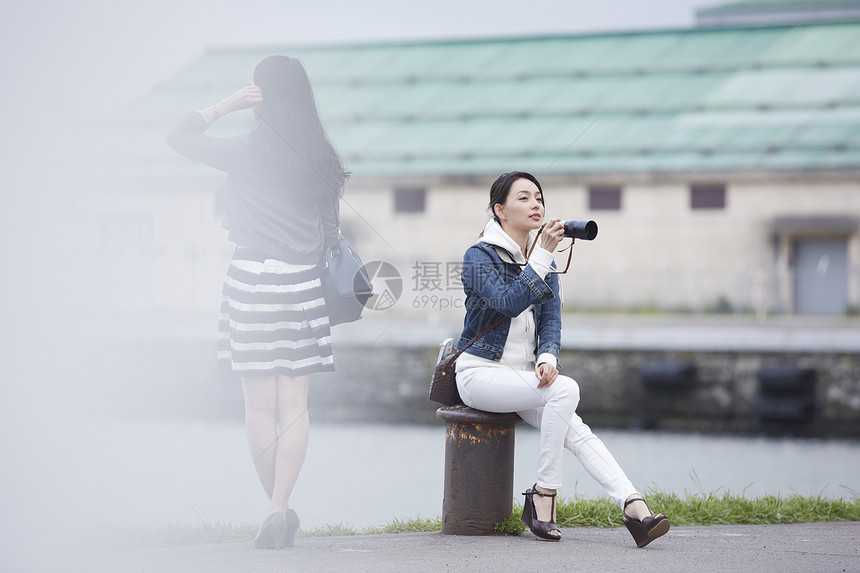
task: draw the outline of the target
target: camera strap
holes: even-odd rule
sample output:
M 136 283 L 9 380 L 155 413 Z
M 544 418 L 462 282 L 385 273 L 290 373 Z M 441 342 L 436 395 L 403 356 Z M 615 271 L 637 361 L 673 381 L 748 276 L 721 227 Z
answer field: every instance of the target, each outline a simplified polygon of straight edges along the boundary
M 546 226 L 546 222 L 539 228 L 531 247 L 528 252 L 526 258 L 526 263 L 519 266 L 526 266 L 538 242 L 538 239 Z M 559 272 L 557 270 L 554 274 L 562 274 L 566 273 L 570 266 L 572 258 L 573 244 L 574 246 L 575 239 L 571 237 L 571 244 L 565 249 L 561 251 L 568 250 L 569 252 L 567 263 L 564 270 Z

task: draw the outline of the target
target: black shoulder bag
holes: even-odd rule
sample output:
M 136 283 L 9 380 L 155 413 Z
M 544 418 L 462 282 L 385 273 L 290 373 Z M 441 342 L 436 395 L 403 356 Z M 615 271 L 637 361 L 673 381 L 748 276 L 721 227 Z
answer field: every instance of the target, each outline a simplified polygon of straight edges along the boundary
M 338 233 L 338 239 L 336 243 L 328 247 L 325 254 L 325 267 L 321 280 L 328 313 L 330 326 L 356 321 L 361 318 L 362 311 L 373 293 L 373 288 L 366 270 L 359 256 L 341 233 L 338 204 L 335 204 L 335 215 Z M 334 202 L 339 200 L 335 195 Z

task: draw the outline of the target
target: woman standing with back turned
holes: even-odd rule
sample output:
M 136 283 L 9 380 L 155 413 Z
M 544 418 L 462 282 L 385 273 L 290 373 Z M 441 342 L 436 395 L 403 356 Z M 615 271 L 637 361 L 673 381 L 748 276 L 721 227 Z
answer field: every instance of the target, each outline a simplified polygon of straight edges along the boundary
M 458 389 L 465 404 L 476 409 L 497 413 L 516 412 L 528 423 L 541 431 L 537 483 L 526 491 L 522 520 L 537 537 L 556 542 L 562 537 L 556 521 L 556 494 L 562 485 L 563 451 L 569 449 L 623 510 L 623 521 L 640 548 L 670 530 L 667 516 L 653 514 L 608 450 L 576 413 L 580 389 L 574 380 L 557 372 L 557 360 L 560 348 L 561 308 L 558 277 L 554 272 L 552 253 L 565 235 L 560 219 L 550 219 L 540 234 L 540 244 L 533 248 L 544 219 L 544 198 L 540 184 L 534 176 L 521 171 L 502 174 L 492 185 L 490 195 L 491 220 L 487 223 L 480 241 L 465 252 L 462 276 L 466 297 L 466 315 L 462 334 L 456 346 L 460 348 L 501 318 L 500 323 L 465 350 L 456 363 Z
M 168 135 L 168 144 L 177 152 L 227 173 L 225 228 L 229 230 L 229 239 L 237 244 L 223 287 L 218 355 L 241 379 L 244 396 L 246 434 L 256 471 L 270 501 L 255 544 L 259 549 L 291 546 L 300 520 L 288 503 L 307 452 L 309 426 L 307 399 L 311 373 L 334 370 L 328 317 L 320 281 L 325 248 L 336 242 L 339 197 L 348 174 L 321 124 L 309 80 L 300 62 L 284 56 L 270 56 L 257 64 L 251 84 L 209 107 L 185 115 Z M 231 112 L 251 108 L 258 123 L 251 132 L 234 137 L 214 138 L 203 135 L 212 122 Z

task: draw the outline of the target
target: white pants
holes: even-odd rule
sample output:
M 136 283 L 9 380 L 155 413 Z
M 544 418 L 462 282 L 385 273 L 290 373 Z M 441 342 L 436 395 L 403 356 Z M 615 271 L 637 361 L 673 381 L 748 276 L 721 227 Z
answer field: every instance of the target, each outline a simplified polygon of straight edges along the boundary
M 499 413 L 516 412 L 527 423 L 540 430 L 540 448 L 537 484 L 550 490 L 562 487 L 563 452 L 565 448 L 571 451 L 590 474 L 619 506 L 636 490 L 607 448 L 575 412 L 580 397 L 578 384 L 570 377 L 559 375 L 552 385 L 537 389 L 538 380 L 533 371 L 517 371 L 509 368 L 489 367 L 473 367 L 457 372 L 457 382 L 461 397 L 467 406 L 484 411 Z

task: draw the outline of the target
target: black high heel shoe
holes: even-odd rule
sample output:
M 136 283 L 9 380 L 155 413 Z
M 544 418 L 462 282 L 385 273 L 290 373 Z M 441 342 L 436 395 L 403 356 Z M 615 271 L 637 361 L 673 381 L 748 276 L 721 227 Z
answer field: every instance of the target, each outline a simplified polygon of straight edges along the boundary
M 651 542 L 669 531 L 670 526 L 670 522 L 668 517 L 662 514 L 655 514 L 648 508 L 652 514 L 640 520 L 632 518 L 626 514 L 626 507 L 631 503 L 637 501 L 646 502 L 640 497 L 635 497 L 627 500 L 624 505 L 623 518 L 623 523 L 631 534 L 639 548 L 643 548 Z
M 540 521 L 537 517 L 537 513 L 533 498 L 535 494 L 542 497 L 551 497 L 552 501 L 551 516 L 555 514 L 556 494 L 545 494 L 537 491 L 537 484 L 523 493 L 525 500 L 521 520 L 533 534 L 542 539 L 550 541 L 560 541 L 561 535 L 556 521 Z
M 286 523 L 287 527 L 284 546 L 289 547 L 294 547 L 294 537 L 300 525 L 300 520 L 294 509 L 288 509 L 285 515 Z
M 271 514 L 267 518 L 263 523 L 254 541 L 255 547 L 259 549 L 271 549 L 280 550 L 280 548 L 287 545 L 288 541 L 292 541 L 288 537 L 289 528 L 285 513 L 279 511 Z

